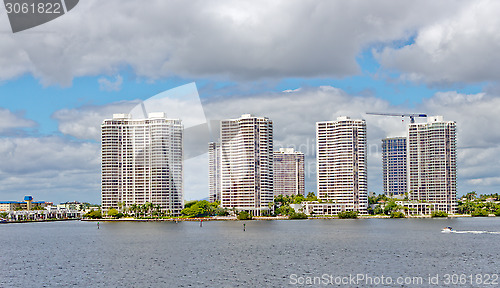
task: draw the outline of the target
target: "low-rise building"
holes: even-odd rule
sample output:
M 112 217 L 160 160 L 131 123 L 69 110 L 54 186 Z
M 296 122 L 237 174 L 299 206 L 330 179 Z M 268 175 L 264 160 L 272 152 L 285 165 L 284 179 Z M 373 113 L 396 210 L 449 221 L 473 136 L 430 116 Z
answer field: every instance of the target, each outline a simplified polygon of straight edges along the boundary
M 409 201 L 396 201 L 396 204 L 404 207 L 403 211 L 406 215 L 411 216 L 416 216 L 421 215 L 419 216 L 430 215 L 436 211 L 442 211 L 446 212 L 449 207 L 447 203 L 431 203 L 427 202 Z
M 35 208 L 35 207 L 40 208 L 44 208 L 53 204 L 52 202 L 38 201 L 32 201 L 33 198 L 30 196 L 26 196 L 24 201 L 0 201 L 0 211 L 4 211 L 25 210 L 31 210 Z
M 317 201 L 312 201 L 310 202 L 304 202 L 301 204 L 305 207 L 304 208 L 303 210 L 305 214 L 310 215 L 336 215 L 342 212 L 346 211 L 346 205 L 345 205 L 338 203 L 320 203 Z
M 64 208 L 58 208 L 53 206 L 49 206 L 42 210 L 29 210 L 9 211 L 7 218 L 12 221 L 38 220 L 57 219 L 73 219 L 82 217 L 82 212 L 76 210 L 72 210 Z

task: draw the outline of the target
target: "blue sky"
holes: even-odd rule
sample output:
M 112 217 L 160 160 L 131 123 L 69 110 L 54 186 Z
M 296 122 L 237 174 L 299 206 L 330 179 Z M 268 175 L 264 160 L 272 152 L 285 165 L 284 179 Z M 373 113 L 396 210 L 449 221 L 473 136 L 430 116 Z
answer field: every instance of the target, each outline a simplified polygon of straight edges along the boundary
M 496 118 L 500 59 L 496 52 L 500 46 L 497 34 L 500 22 L 492 11 L 498 11 L 498 4 L 487 1 L 439 2 L 426 1 L 393 5 L 391 1 L 351 2 L 337 1 L 279 1 L 265 10 L 260 2 L 196 1 L 181 4 L 168 1 L 151 1 L 140 9 L 141 1 L 88 1 L 81 3 L 66 15 L 46 24 L 15 34 L 11 33 L 6 14 L 0 12 L 0 119 L 4 124 L 0 126 L 0 155 L 5 161 L 0 167 L 0 200 L 16 200 L 32 193 L 36 199 L 58 202 L 74 200 L 99 203 L 99 123 L 114 112 L 122 112 L 159 93 L 195 81 L 207 119 L 233 118 L 247 112 L 275 118 L 275 145 L 280 146 L 298 146 L 311 140 L 315 131 L 306 124 L 288 128 L 288 123 L 306 122 L 312 125 L 317 121 L 331 119 L 341 113 L 354 117 L 365 117 L 366 110 L 386 112 L 419 112 L 444 115 L 445 119 L 456 121 L 459 128 L 459 195 L 476 189 L 479 193 L 496 193 L 500 185 L 499 164 L 487 162 L 500 156 Z M 382 137 L 404 132 L 399 119 L 369 116 L 369 144 L 378 145 Z M 375 152 L 369 160 L 369 190 L 382 193 L 380 155 Z M 194 199 L 208 197 L 204 176 L 187 187 L 186 199 Z M 315 191 L 315 174 L 312 170 L 307 180 L 307 191 Z M 206 173 L 205 166 L 192 167 L 192 173 Z M 303 113 L 294 113 L 297 101 L 305 108 Z M 315 155 L 307 155 L 311 166 Z M 270 110 L 263 105 L 278 105 Z

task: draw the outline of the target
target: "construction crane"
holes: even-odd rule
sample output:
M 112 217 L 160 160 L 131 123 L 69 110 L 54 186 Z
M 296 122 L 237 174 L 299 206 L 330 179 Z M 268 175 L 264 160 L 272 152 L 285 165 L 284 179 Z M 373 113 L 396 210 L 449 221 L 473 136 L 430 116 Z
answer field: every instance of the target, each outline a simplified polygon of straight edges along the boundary
M 389 116 L 396 116 L 405 117 L 409 117 L 411 123 L 415 123 L 415 117 L 427 117 L 427 115 L 426 114 L 412 113 L 386 113 L 370 112 L 366 112 L 366 114 L 370 115 Z

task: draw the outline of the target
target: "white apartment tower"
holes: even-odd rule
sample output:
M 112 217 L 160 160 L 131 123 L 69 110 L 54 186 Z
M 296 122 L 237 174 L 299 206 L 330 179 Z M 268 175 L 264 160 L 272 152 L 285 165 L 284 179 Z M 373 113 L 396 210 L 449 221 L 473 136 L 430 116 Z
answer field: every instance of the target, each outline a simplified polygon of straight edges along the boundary
M 410 194 L 410 200 L 414 200 L 440 204 L 438 209 L 449 213 L 456 213 L 456 123 L 452 121 L 444 121 L 442 116 L 428 117 L 427 123 L 410 123 L 408 130 L 408 190 Z
M 167 119 L 164 113 L 149 113 L 148 119 L 132 119 L 129 114 L 114 114 L 112 119 L 104 120 L 101 126 L 102 154 L 102 177 L 101 181 L 102 197 L 102 207 L 105 212 L 111 208 L 120 209 L 122 205 L 128 207 L 134 204 L 142 204 L 149 202 L 156 206 L 160 206 L 162 211 L 178 216 L 183 208 L 183 126 L 180 119 Z
M 274 195 L 284 195 L 288 196 L 302 194 L 300 195 L 305 195 L 305 189 L 304 182 L 305 184 L 304 163 L 304 153 L 296 151 L 292 148 L 280 148 L 279 151 L 274 151 Z
M 402 195 L 406 193 L 408 188 L 407 181 L 407 137 L 394 137 L 382 139 L 382 156 L 383 178 L 383 186 L 385 195 L 392 196 Z
M 221 206 L 225 208 L 234 208 L 239 211 L 246 211 L 251 213 L 255 216 L 264 214 L 269 208 L 268 203 L 273 202 L 273 124 L 270 119 L 263 117 L 256 117 L 249 114 L 245 114 L 237 119 L 229 119 L 221 121 L 221 129 L 220 133 L 221 147 L 221 179 L 222 183 L 221 198 Z
M 209 198 L 210 202 L 221 201 L 221 184 L 222 186 L 221 179 L 221 147 L 220 143 L 214 142 L 210 142 L 208 148 L 209 148 L 208 152 L 209 158 Z
M 367 185 L 366 124 L 365 120 L 354 120 L 344 116 L 338 117 L 336 121 L 316 122 L 317 168 L 317 184 L 318 198 L 324 201 L 330 201 L 337 204 L 341 211 L 357 211 L 363 214 L 366 213 L 368 204 Z

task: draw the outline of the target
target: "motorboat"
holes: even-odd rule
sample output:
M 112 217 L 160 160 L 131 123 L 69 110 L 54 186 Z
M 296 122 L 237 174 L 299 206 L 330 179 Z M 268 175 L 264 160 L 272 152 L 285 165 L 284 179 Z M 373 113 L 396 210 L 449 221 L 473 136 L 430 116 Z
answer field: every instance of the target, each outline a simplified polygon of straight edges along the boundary
M 443 228 L 441 232 L 444 233 L 449 233 L 454 232 L 453 228 L 448 226 L 448 227 Z

